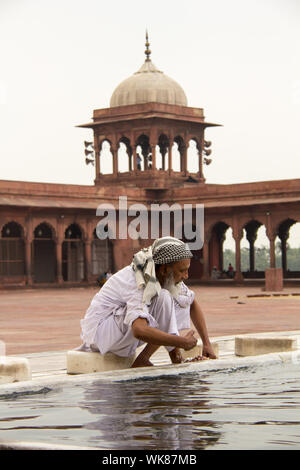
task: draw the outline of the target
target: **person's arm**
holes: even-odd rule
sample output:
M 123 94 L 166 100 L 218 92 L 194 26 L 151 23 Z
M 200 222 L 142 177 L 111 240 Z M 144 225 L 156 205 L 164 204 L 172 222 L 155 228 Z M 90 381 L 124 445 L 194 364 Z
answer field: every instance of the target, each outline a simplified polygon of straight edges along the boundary
M 200 306 L 198 302 L 197 302 L 195 298 L 191 306 L 190 311 L 190 315 L 192 322 L 199 334 L 203 344 L 203 348 L 202 355 L 208 357 L 212 359 L 216 359 L 216 356 L 211 345 L 209 338 L 205 320 L 203 313 Z
M 139 317 L 132 324 L 132 328 L 133 334 L 136 338 L 140 340 L 154 345 L 167 346 L 172 346 L 189 350 L 196 346 L 197 340 L 194 336 L 194 331 L 190 330 L 183 336 L 179 336 L 166 333 L 158 329 L 159 328 L 150 327 L 146 319 Z

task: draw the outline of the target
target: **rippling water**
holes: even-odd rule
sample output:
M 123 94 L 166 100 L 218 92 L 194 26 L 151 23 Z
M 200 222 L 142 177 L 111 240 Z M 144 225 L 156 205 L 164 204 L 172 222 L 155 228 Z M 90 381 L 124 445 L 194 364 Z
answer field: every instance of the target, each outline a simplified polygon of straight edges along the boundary
M 44 442 L 115 449 L 162 449 L 166 450 L 175 449 L 193 450 L 202 449 L 300 449 L 300 364 L 284 365 L 200 373 L 126 382 L 110 383 L 97 382 L 67 386 L 62 389 L 42 394 L 6 397 L 0 401 L 0 439 Z

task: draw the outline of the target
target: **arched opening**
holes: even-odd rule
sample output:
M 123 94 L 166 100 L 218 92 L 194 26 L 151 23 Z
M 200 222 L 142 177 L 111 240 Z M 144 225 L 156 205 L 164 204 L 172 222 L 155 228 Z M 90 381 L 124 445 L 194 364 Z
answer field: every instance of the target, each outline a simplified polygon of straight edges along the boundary
M 196 139 L 191 139 L 188 146 L 187 153 L 187 171 L 191 173 L 198 173 L 199 171 L 199 158 L 198 143 Z
M 118 151 L 118 172 L 122 173 L 123 172 L 127 172 L 132 171 L 133 167 L 132 154 L 132 148 L 130 144 L 130 140 L 126 137 L 122 137 L 119 142 Z
M 223 277 L 224 271 L 224 261 L 223 246 L 225 239 L 225 234 L 229 226 L 226 222 L 221 221 L 216 223 L 213 228 L 211 232 L 211 236 L 209 242 L 209 271 L 212 278 L 218 278 Z
M 270 268 L 270 243 L 266 233 L 266 228 L 262 223 L 256 220 L 250 220 L 244 227 L 244 236 L 241 242 L 242 250 L 241 248 L 242 269 L 244 277 L 249 278 L 263 278 L 266 269 Z
M 175 142 L 174 141 L 172 148 L 172 170 L 175 172 L 179 172 L 180 170 L 180 163 L 181 159 L 179 150 L 178 149 L 178 144 Z
M 183 163 L 184 151 L 185 147 L 184 140 L 181 136 L 176 136 L 174 139 L 174 143 L 172 149 L 172 170 L 178 172 L 183 171 Z
M 126 147 L 124 143 L 120 142 L 120 144 L 118 150 L 118 171 L 121 173 L 128 172 L 129 170 L 129 165 L 127 152 Z
M 91 254 L 92 270 L 92 275 L 97 278 L 104 273 L 110 272 L 112 273 L 114 269 L 113 256 L 112 241 L 108 238 L 102 240 L 97 237 L 96 229 L 94 229 L 93 235 L 93 239 L 91 247 L 92 255 Z
M 227 278 L 233 279 L 236 268 L 236 250 L 235 241 L 233 237 L 233 232 L 231 227 L 228 227 L 224 233 L 223 252 L 223 271 L 226 275 Z
M 164 171 L 168 169 L 168 157 L 169 141 L 168 137 L 164 134 L 159 135 L 158 144 L 156 147 L 156 164 L 157 168 Z
M 255 250 L 255 270 L 263 274 L 264 277 L 264 271 L 270 267 L 270 243 L 268 238 L 266 234 L 266 227 L 262 224 L 257 231 L 257 240 Z
M 56 264 L 55 247 L 55 243 L 53 239 L 53 232 L 50 226 L 46 223 L 41 223 L 36 227 L 34 231 L 33 250 L 33 264 L 34 280 L 36 283 L 51 282 L 55 282 L 56 272 Z
M 247 233 L 245 228 L 243 228 L 243 236 L 240 242 L 240 246 L 241 266 L 241 270 L 243 274 L 244 277 L 249 277 L 250 267 L 250 255 L 249 242 L 247 238 Z
M 1 231 L 0 246 L 0 275 L 9 277 L 18 276 L 24 276 L 25 272 L 25 256 L 24 235 L 23 228 L 17 223 L 12 221 L 3 226 Z
M 297 223 L 296 220 L 288 218 L 279 225 L 278 230 L 278 235 L 275 241 L 275 252 L 276 266 L 282 268 L 283 270 L 284 277 L 291 278 L 300 278 L 300 223 Z
M 82 232 L 80 228 L 77 224 L 71 224 L 65 231 L 65 238 L 62 245 L 62 275 L 64 281 L 70 281 L 75 282 L 84 280 L 85 265 L 84 267 L 84 250 L 82 236 Z
M 300 223 L 295 222 L 290 228 L 288 241 L 287 260 L 287 271 L 288 277 L 300 277 Z
M 148 136 L 144 134 L 143 134 L 138 137 L 136 144 L 137 164 L 137 169 L 141 171 L 145 171 L 152 168 L 152 156 L 151 149 Z
M 113 156 L 111 150 L 111 145 L 109 141 L 108 140 L 104 140 L 101 145 L 100 158 L 100 170 L 102 174 L 112 174 L 113 172 Z

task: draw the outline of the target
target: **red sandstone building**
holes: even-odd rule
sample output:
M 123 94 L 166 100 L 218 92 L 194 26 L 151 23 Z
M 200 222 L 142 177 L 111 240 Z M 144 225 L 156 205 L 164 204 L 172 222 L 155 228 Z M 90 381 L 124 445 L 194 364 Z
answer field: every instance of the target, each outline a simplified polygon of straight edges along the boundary
M 94 134 L 93 153 L 95 168 L 94 186 L 0 181 L 0 282 L 2 287 L 16 285 L 42 285 L 64 286 L 95 282 L 100 273 L 107 271 L 115 271 L 131 262 L 133 253 L 143 246 L 149 245 L 151 240 L 114 239 L 98 240 L 96 229 L 99 219 L 95 212 L 100 203 L 111 204 L 118 209 L 119 196 L 126 196 L 128 205 L 142 204 L 150 209 L 151 204 L 193 204 L 204 204 L 204 244 L 202 249 L 195 252 L 190 271 L 190 277 L 201 282 L 209 282 L 213 266 L 223 271 L 223 244 L 226 230 L 231 226 L 235 245 L 235 281 L 242 282 L 244 278 L 255 277 L 254 246 L 258 228 L 264 224 L 270 247 L 270 267 L 275 267 L 275 239 L 278 235 L 281 242 L 283 271 L 287 276 L 286 253 L 286 244 L 291 225 L 300 220 L 300 179 L 224 185 L 206 183 L 203 168 L 211 162 L 207 157 L 209 144 L 205 139 L 205 128 L 219 125 L 206 122 L 201 108 L 188 107 L 185 93 L 176 82 L 157 69 L 151 61 L 147 42 L 146 61 L 138 71 L 119 85 L 112 95 L 109 108 L 94 110 L 92 122 L 79 126 L 92 129 Z M 241 273 L 240 243 L 245 229 L 250 248 L 249 272 Z M 104 158 L 111 158 L 112 173 L 104 172 Z M 193 146 L 192 158 L 188 153 Z

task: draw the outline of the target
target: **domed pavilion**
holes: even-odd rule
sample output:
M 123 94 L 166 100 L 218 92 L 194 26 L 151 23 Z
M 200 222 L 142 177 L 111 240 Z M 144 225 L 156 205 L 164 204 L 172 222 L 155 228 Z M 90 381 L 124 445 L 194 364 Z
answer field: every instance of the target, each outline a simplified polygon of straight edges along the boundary
M 146 40 L 145 61 L 138 71 L 121 82 L 114 91 L 110 100 L 110 107 L 105 109 L 96 109 L 93 113 L 93 122 L 78 127 L 93 128 L 94 134 L 95 164 L 95 185 L 120 184 L 142 187 L 146 189 L 163 189 L 188 183 L 203 183 L 205 179 L 203 173 L 203 163 L 211 162 L 203 155 L 211 153 L 205 147 L 204 133 L 206 128 L 219 125 L 205 122 L 202 108 L 188 107 L 186 94 L 179 84 L 156 67 L 151 60 L 147 33 Z M 110 153 L 112 162 L 111 171 L 107 172 L 103 156 L 104 148 Z M 192 164 L 192 170 L 188 168 L 188 149 L 193 147 Z

